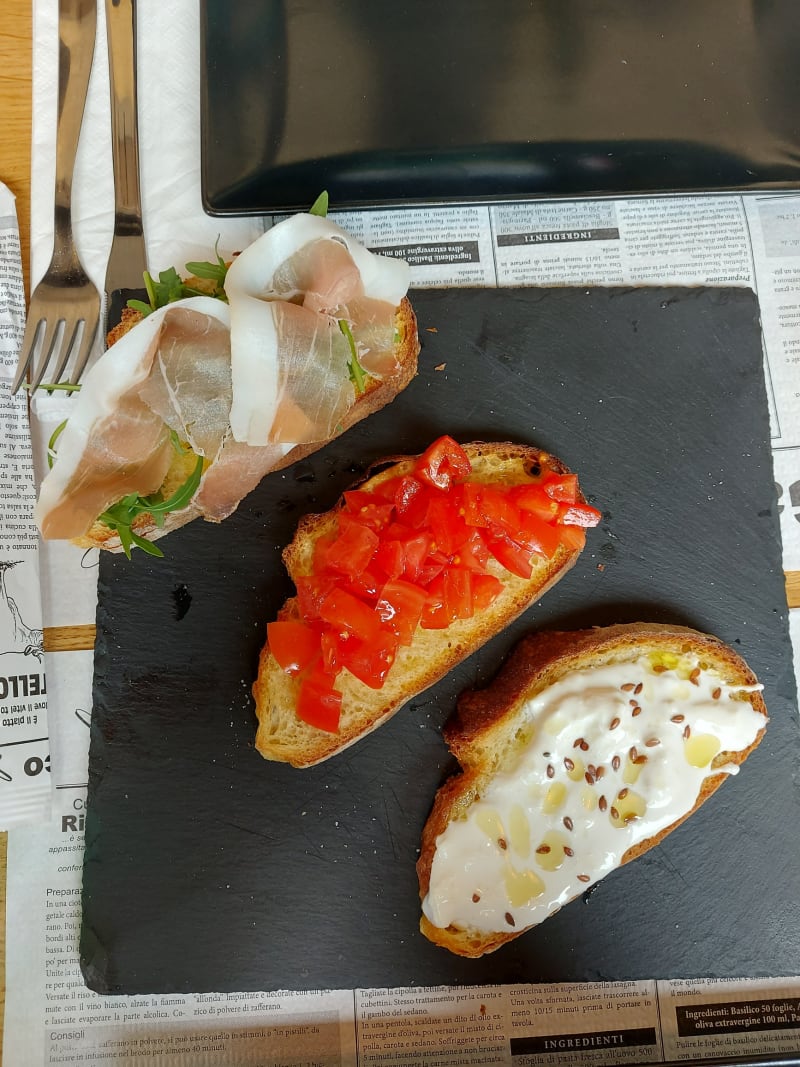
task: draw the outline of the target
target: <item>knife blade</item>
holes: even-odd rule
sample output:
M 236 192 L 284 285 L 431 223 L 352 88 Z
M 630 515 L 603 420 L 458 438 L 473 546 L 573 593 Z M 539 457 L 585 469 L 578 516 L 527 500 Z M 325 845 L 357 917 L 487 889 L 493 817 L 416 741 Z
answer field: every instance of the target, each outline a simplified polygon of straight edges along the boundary
M 136 65 L 136 0 L 106 0 L 105 7 L 111 93 L 111 122 L 115 201 L 114 233 L 106 273 L 105 285 L 106 301 L 106 333 L 120 321 L 122 312 L 129 298 L 147 299 L 143 284 L 143 274 L 147 267 L 146 248 L 143 232 L 139 172 Z

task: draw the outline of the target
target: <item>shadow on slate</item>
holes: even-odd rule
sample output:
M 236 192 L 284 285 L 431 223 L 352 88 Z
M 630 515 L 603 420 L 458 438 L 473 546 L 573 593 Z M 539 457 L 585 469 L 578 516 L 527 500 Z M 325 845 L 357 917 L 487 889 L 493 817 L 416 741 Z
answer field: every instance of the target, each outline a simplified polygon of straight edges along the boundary
M 793 975 L 800 971 L 800 811 L 794 774 L 800 756 L 757 302 L 749 289 L 422 290 L 413 294 L 423 343 L 419 376 L 394 403 L 295 468 L 269 477 L 221 527 L 197 521 L 162 541 L 167 558 L 103 556 L 101 560 L 80 962 L 90 988 L 107 993 L 262 990 L 713 976 Z M 439 733 L 461 689 L 487 683 L 516 639 L 535 627 L 568 628 L 638 619 L 683 623 L 717 634 L 743 653 L 764 683 L 771 723 L 765 740 L 738 775 L 656 850 L 613 875 L 539 927 L 489 957 L 468 962 L 431 945 L 418 933 L 419 900 L 415 869 L 420 832 L 439 784 L 454 766 Z M 254 751 L 255 716 L 250 690 L 266 625 L 291 589 L 279 557 L 302 513 L 327 509 L 364 466 L 385 454 L 420 450 L 443 431 L 462 439 L 517 439 L 546 447 L 578 472 L 586 494 L 605 514 L 573 571 L 522 618 L 370 737 L 319 767 L 303 771 L 265 761 Z

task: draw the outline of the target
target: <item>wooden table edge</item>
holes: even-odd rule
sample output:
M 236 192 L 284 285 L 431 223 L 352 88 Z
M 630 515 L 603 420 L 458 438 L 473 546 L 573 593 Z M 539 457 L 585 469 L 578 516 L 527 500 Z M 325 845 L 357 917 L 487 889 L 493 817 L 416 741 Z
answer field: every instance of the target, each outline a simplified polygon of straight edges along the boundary
M 96 629 L 94 624 L 68 625 L 44 628 L 44 647 L 46 652 L 56 652 L 90 650 L 94 648 Z M 800 608 L 800 571 L 789 571 L 785 573 L 786 582 L 787 604 L 790 609 Z

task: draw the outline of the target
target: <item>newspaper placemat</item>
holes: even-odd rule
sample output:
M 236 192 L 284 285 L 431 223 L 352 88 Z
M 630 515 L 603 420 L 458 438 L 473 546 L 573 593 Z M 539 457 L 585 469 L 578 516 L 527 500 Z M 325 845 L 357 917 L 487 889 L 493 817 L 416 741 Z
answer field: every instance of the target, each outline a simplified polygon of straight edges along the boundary
M 19 238 L 14 198 L 7 186 L 0 184 L 0 422 L 3 428 L 0 437 L 0 830 L 28 823 L 46 821 L 50 813 L 51 795 L 47 684 L 44 658 L 38 540 L 33 514 L 35 499 L 32 451 L 25 392 L 10 395 L 25 327 L 25 308 Z
M 790 1053 L 800 1046 L 800 979 L 633 983 L 475 989 L 388 989 L 293 993 L 201 994 L 138 998 L 103 998 L 84 989 L 76 958 L 92 664 L 90 652 L 53 655 L 48 687 L 58 771 L 52 822 L 9 835 L 7 990 L 3 1063 L 136 1063 L 277 1064 L 373 1065 L 400 1064 L 607 1064 Z M 718 196 L 542 203 L 339 214 L 337 220 L 373 247 L 410 259 L 414 286 L 585 284 L 742 284 L 756 288 L 760 300 L 773 432 L 773 452 L 786 569 L 800 569 L 800 391 L 795 383 L 800 355 L 800 194 L 751 197 Z M 143 190 L 154 270 L 189 260 L 225 227 L 202 214 L 199 191 L 199 37 L 196 5 L 190 0 L 139 0 L 143 151 L 170 179 L 154 203 L 147 180 Z M 34 279 L 46 262 L 51 205 L 48 189 L 54 119 L 54 4 L 35 3 L 34 261 Z M 58 623 L 93 623 L 94 578 L 78 553 L 68 582 L 55 579 L 63 560 L 42 560 L 42 578 L 55 591 L 51 603 Z M 110 241 L 111 195 L 99 196 L 93 172 L 107 157 L 98 140 L 79 160 L 85 223 L 101 207 L 106 216 L 103 240 Z M 102 137 L 107 107 L 104 84 L 92 85 L 88 115 Z M 171 142 L 179 133 L 187 165 L 170 172 Z M 800 648 L 800 615 L 790 615 L 794 649 Z M 241 247 L 240 231 L 225 238 L 224 247 Z M 254 236 L 263 220 L 248 223 Z M 101 32 L 97 62 L 105 55 Z M 69 614 L 77 602 L 81 618 Z

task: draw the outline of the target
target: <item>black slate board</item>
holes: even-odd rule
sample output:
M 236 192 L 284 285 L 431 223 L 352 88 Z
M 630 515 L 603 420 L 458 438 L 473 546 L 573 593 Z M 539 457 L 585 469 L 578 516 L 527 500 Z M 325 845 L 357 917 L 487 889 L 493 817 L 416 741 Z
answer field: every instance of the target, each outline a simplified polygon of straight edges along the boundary
M 267 478 L 221 528 L 196 522 L 163 541 L 167 559 L 103 557 L 101 561 L 81 948 L 82 967 L 90 988 L 104 992 L 302 989 L 531 981 L 795 974 L 800 970 L 798 911 L 800 810 L 794 776 L 800 755 L 756 297 L 744 289 L 424 290 L 413 294 L 423 343 L 419 377 L 392 405 L 294 469 Z M 764 683 L 772 721 L 765 740 L 740 774 L 658 849 L 612 876 L 537 929 L 483 960 L 463 961 L 431 945 L 419 935 L 416 861 L 419 836 L 436 788 L 453 765 L 438 732 L 461 689 L 488 681 L 517 637 L 536 626 L 574 627 L 642 618 L 686 623 L 715 633 L 742 651 Z M 291 589 L 279 556 L 303 512 L 328 508 L 364 464 L 384 454 L 419 450 L 443 430 L 459 438 L 522 439 L 550 449 L 580 473 L 585 492 L 605 513 L 575 569 L 522 619 L 370 737 L 322 766 L 304 772 L 266 762 L 253 750 L 254 714 L 249 691 L 267 622 Z

